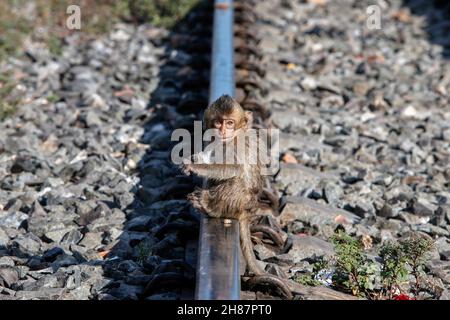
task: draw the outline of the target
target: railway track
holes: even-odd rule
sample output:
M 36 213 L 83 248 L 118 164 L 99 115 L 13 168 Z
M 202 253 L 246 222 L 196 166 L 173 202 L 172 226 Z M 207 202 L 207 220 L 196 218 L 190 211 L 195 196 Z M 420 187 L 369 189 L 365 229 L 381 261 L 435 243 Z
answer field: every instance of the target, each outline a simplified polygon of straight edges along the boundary
M 196 283 L 196 293 L 195 298 L 201 300 L 215 300 L 220 299 L 235 300 L 240 298 L 239 245 L 239 227 L 237 221 L 225 225 L 222 219 L 212 219 L 202 215 L 201 221 L 198 252 Z M 234 36 L 233 32 L 234 18 L 233 1 L 214 1 L 214 14 L 210 87 L 209 100 L 210 104 L 224 94 L 235 96 L 234 57 Z
M 239 93 L 238 100 L 244 108 L 255 112 L 255 119 L 260 126 L 268 115 L 268 111 L 251 98 L 259 88 L 260 77 L 264 74 L 258 64 L 260 57 L 257 46 L 258 40 L 251 33 L 251 24 L 255 22 L 255 17 L 251 9 L 252 2 L 227 0 L 216 0 L 214 4 L 214 15 L 209 102 L 211 103 L 224 94 L 236 97 L 236 88 Z M 241 296 L 240 274 L 242 270 L 239 262 L 240 256 L 240 242 L 238 221 L 234 220 L 230 223 L 224 223 L 224 219 L 214 219 L 203 216 L 201 221 L 196 280 L 196 299 L 203 300 L 215 300 L 219 299 L 234 300 L 239 300 Z M 235 77 L 236 73 L 238 78 L 236 83 Z M 269 226 L 264 227 L 271 230 Z

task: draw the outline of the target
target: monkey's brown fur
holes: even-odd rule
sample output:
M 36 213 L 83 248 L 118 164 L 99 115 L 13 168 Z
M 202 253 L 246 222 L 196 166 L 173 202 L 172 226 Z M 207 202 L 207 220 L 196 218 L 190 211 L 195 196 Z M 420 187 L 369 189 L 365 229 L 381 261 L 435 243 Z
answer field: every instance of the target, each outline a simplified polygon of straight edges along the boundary
M 254 255 L 252 246 L 249 220 L 258 208 L 258 199 L 263 189 L 264 181 L 261 175 L 261 166 L 258 156 L 258 149 L 249 147 L 249 143 L 257 143 L 245 138 L 246 155 L 235 153 L 234 158 L 247 156 L 245 164 L 213 164 L 185 164 L 183 169 L 186 174 L 193 173 L 208 179 L 205 188 L 199 189 L 188 195 L 188 199 L 192 202 L 193 206 L 211 217 L 237 219 L 240 225 L 241 248 L 249 271 L 257 276 L 265 273 L 258 264 Z M 237 139 L 243 135 L 251 128 L 252 122 L 251 112 L 245 111 L 231 96 L 222 96 L 208 107 L 204 114 L 204 123 L 206 129 L 214 128 L 214 121 L 224 116 L 235 119 L 235 135 L 233 139 L 223 142 L 225 149 L 236 147 Z

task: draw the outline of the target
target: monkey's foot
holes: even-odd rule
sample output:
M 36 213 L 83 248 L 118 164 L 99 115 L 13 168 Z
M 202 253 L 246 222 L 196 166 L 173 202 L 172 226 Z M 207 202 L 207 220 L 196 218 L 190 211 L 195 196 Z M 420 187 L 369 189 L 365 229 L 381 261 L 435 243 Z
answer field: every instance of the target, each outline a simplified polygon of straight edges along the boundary
M 265 274 L 263 275 L 257 275 L 250 278 L 246 283 L 251 290 L 256 288 L 263 287 L 268 288 L 274 291 L 279 293 L 288 300 L 292 300 L 293 298 L 292 292 L 286 282 L 282 279 L 273 275 Z
M 271 208 L 277 212 L 279 211 L 280 204 L 278 195 L 273 191 L 267 188 L 263 188 L 263 190 L 262 201 L 269 204 Z
M 219 215 L 214 215 L 214 212 L 213 212 L 209 209 L 207 204 L 204 199 L 207 197 L 207 191 L 199 189 L 187 195 L 187 199 L 190 201 L 193 207 L 203 213 L 204 213 L 213 218 L 222 217 Z

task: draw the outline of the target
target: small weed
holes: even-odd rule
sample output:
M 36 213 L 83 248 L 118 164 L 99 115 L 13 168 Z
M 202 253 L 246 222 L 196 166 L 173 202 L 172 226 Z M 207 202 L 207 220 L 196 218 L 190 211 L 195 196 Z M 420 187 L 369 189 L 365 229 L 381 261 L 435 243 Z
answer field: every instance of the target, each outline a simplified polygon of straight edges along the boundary
M 143 241 L 137 245 L 138 254 L 137 261 L 138 263 L 142 265 L 146 260 L 148 257 L 152 255 L 151 244 L 150 244 L 145 241 Z
M 63 40 L 55 36 L 51 36 L 47 41 L 47 43 L 49 50 L 52 54 L 56 56 L 60 56 L 62 54 L 63 48 Z
M 52 94 L 46 97 L 46 98 L 49 103 L 55 103 L 59 101 L 60 99 L 60 97 L 54 94 Z
M 410 266 L 412 274 L 414 278 L 414 286 L 412 290 L 413 294 L 417 297 L 421 289 L 422 285 L 421 279 L 424 272 L 424 268 L 429 255 L 429 252 L 433 249 L 434 245 L 433 241 L 418 237 L 413 237 L 402 242 L 402 247 L 405 254 L 406 259 L 406 263 Z
M 317 286 L 321 284 L 322 283 L 314 278 L 314 274 L 310 273 L 305 273 L 297 276 L 296 275 L 295 281 L 303 285 L 310 286 Z
M 368 290 L 372 290 L 374 285 L 376 268 L 373 262 L 368 259 L 364 252 L 364 247 L 361 241 L 353 238 L 341 231 L 335 234 L 331 239 L 335 247 L 336 254 L 335 261 L 336 268 L 333 277 L 334 284 L 345 289 L 346 290 L 357 296 L 364 295 Z
M 322 274 L 326 273 L 328 265 L 328 261 L 322 256 L 317 258 L 316 258 L 314 264 L 313 262 L 313 267 L 312 272 L 301 273 L 301 274 L 295 277 L 295 281 L 296 281 L 301 284 L 309 286 L 317 286 L 322 284 L 322 283 L 327 281 L 327 279 L 323 279 Z
M 0 122 L 7 118 L 8 116 L 13 115 L 16 109 L 16 105 L 14 105 L 0 101 Z
M 129 15 L 138 22 L 147 22 L 166 27 L 173 27 L 175 23 L 184 17 L 188 11 L 194 7 L 200 0 L 134 0 L 128 0 L 126 7 L 123 3 L 119 5 L 122 10 L 127 10 Z
M 418 237 L 412 237 L 399 242 L 389 242 L 382 245 L 378 250 L 379 264 L 369 258 L 362 242 L 339 230 L 331 239 L 335 247 L 335 255 L 331 261 L 319 261 L 313 268 L 313 272 L 302 274 L 294 279 L 303 284 L 313 286 L 323 283 L 320 279 L 324 272 L 332 270 L 332 286 L 339 290 L 370 299 L 417 299 L 421 291 L 428 290 L 423 281 L 424 268 L 430 251 L 434 245 L 433 241 Z
M 19 98 L 12 95 L 12 93 L 16 85 L 16 83 L 11 79 L 11 75 L 8 73 L 0 75 L 0 121 L 3 121 L 7 117 L 14 113 L 19 102 Z
M 386 244 L 380 249 L 379 253 L 381 260 L 381 276 L 383 287 L 383 294 L 387 296 L 390 299 L 392 299 L 396 291 L 401 291 L 401 283 L 407 281 L 408 277 L 408 271 L 406 267 L 406 257 L 404 252 L 403 252 L 401 244 L 392 242 Z

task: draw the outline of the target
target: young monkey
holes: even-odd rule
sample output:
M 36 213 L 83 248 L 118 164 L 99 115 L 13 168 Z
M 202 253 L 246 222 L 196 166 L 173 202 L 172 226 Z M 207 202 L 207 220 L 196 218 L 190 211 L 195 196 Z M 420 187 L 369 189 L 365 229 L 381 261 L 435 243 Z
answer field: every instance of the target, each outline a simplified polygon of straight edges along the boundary
M 252 125 L 252 113 L 243 109 L 236 100 L 228 95 L 224 95 L 208 106 L 204 114 L 204 124 L 206 129 L 216 129 L 216 140 L 210 146 L 209 151 L 201 152 L 193 156 L 194 161 L 202 158 L 206 163 L 195 163 L 183 162 L 183 173 L 188 174 L 193 173 L 207 179 L 205 188 L 197 190 L 187 196 L 194 207 L 212 217 L 218 218 L 239 219 L 241 245 L 242 251 L 249 271 L 257 276 L 265 273 L 258 264 L 254 255 L 252 247 L 249 218 L 254 214 L 258 207 L 258 199 L 263 189 L 264 183 L 261 173 L 262 166 L 258 154 L 259 143 L 255 148 L 255 137 L 245 136 Z M 227 160 L 220 163 L 208 163 L 211 155 L 217 155 L 219 151 L 223 152 L 223 159 L 227 153 Z M 245 142 L 245 149 L 239 148 L 240 144 Z

